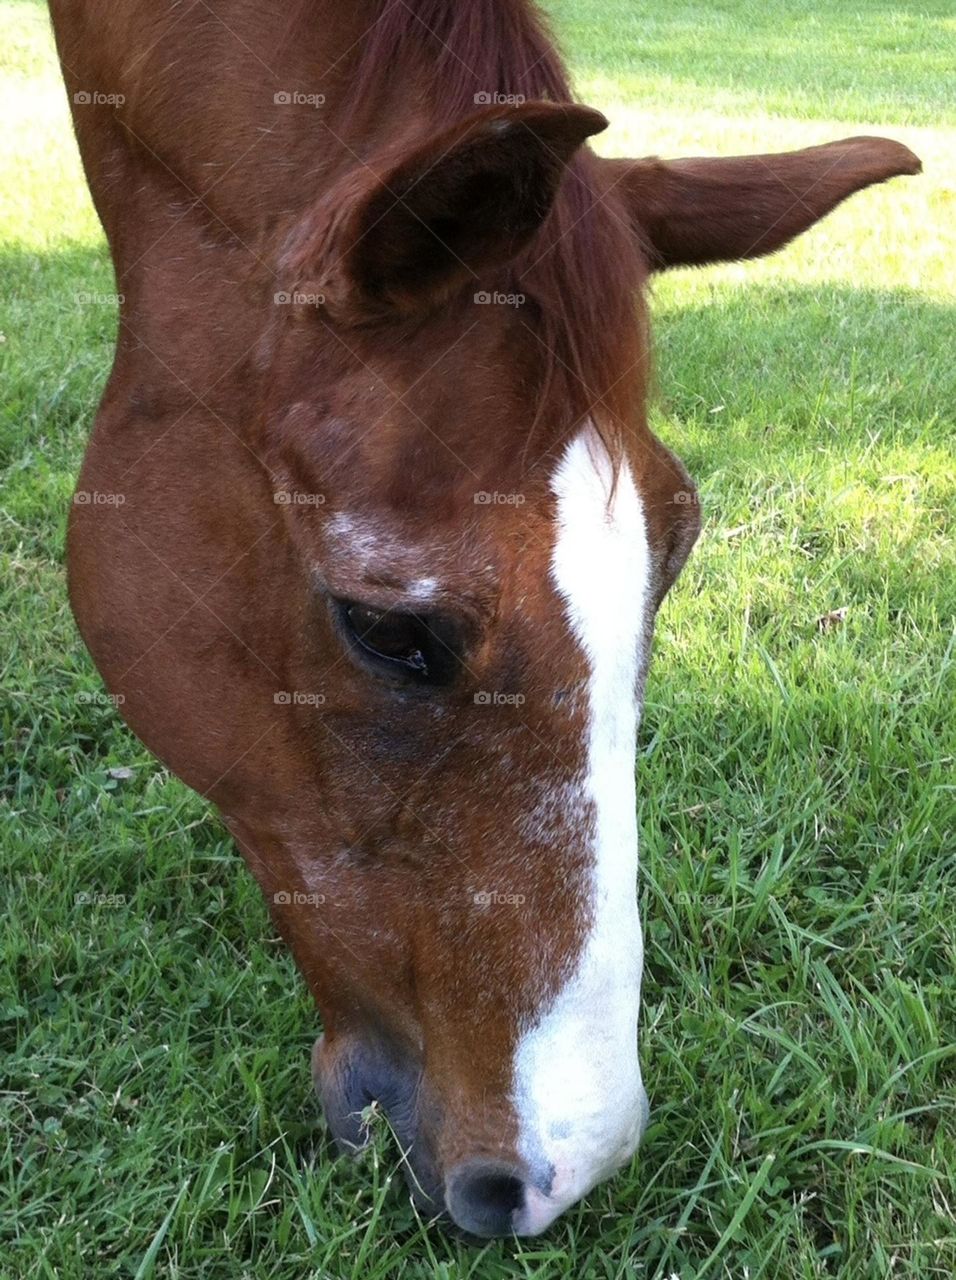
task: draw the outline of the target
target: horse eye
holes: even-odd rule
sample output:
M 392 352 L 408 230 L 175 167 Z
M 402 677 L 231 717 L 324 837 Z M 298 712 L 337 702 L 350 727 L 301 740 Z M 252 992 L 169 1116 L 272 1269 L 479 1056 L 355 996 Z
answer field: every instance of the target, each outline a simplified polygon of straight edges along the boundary
M 382 610 L 356 602 L 338 601 L 336 605 L 340 623 L 348 639 L 361 657 L 388 673 L 421 683 L 445 683 L 451 678 L 458 664 L 454 634 L 446 621 L 393 610 Z

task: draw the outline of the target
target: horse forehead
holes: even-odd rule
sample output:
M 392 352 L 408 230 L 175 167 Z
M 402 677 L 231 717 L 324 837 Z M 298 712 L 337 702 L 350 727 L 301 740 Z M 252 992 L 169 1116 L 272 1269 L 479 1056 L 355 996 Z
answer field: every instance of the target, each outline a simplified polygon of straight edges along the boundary
M 325 524 L 324 539 L 329 568 L 339 574 L 377 586 L 404 591 L 412 598 L 464 597 L 478 604 L 498 598 L 515 568 L 527 570 L 539 562 L 543 570 L 551 554 L 555 533 L 538 517 L 524 525 L 514 519 L 484 519 L 466 512 L 460 519 L 427 529 L 419 517 L 411 521 L 393 513 L 339 511 L 330 515 Z
M 360 508 L 347 505 L 327 513 L 323 528 L 324 556 L 330 575 L 424 600 L 459 597 L 480 604 L 502 603 L 512 586 L 529 614 L 540 615 L 541 606 L 559 603 L 550 564 L 571 513 L 582 518 L 570 541 L 582 540 L 595 519 L 599 526 L 620 524 L 610 459 L 589 422 L 571 441 L 535 485 L 523 487 L 521 492 L 477 491 L 452 514 L 432 519 L 418 508 L 405 511 L 385 503 L 378 507 L 368 501 Z M 642 502 L 642 477 L 626 464 L 623 476 L 625 487 Z M 604 566 L 594 565 L 599 577 Z
M 427 532 L 396 515 L 340 511 L 330 516 L 325 528 L 325 541 L 331 557 L 339 564 L 359 576 L 413 586 L 423 595 L 434 594 L 461 575 L 462 559 L 468 559 L 470 568 L 490 577 L 495 569 L 491 563 L 481 564 L 482 541 L 462 530 L 457 538 L 451 539 L 447 533 Z

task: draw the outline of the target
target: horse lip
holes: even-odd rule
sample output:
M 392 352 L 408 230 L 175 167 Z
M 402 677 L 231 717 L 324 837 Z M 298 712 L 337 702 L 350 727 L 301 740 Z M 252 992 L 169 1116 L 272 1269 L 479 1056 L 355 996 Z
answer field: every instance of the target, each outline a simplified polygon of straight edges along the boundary
M 414 1120 L 420 1073 L 407 1065 L 391 1052 L 350 1038 L 346 1043 L 330 1046 L 324 1036 L 320 1036 L 314 1046 L 312 1058 L 313 1083 L 333 1136 L 355 1150 L 365 1146 L 368 1139 L 366 1109 L 377 1102 L 401 1138 L 411 1138 L 410 1130 L 416 1127 Z
M 313 1048 L 313 1082 L 331 1135 L 339 1149 L 355 1156 L 369 1144 L 372 1122 L 367 1109 L 376 1103 L 384 1114 L 400 1147 L 402 1169 L 416 1206 L 431 1217 L 443 1212 L 444 1198 L 436 1164 L 424 1141 L 420 1102 L 421 1071 L 399 1061 L 395 1055 L 379 1048 L 373 1049 L 354 1041 L 343 1051 L 331 1053 L 321 1035 Z

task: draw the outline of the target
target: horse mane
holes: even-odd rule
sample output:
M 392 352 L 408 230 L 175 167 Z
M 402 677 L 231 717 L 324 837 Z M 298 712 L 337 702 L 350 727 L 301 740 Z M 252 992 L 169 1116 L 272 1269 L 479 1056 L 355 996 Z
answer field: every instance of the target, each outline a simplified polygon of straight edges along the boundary
M 541 423 L 558 423 L 564 436 L 589 417 L 616 462 L 633 424 L 635 397 L 644 382 L 643 337 L 636 324 L 636 296 L 641 281 L 633 234 L 621 211 L 608 199 L 596 156 L 583 147 L 572 160 L 550 213 L 531 245 L 511 265 L 511 290 L 532 300 L 530 323 L 541 345 L 542 365 L 537 412 L 528 441 Z M 496 95 L 518 95 L 527 100 L 574 101 L 568 73 L 534 0 L 380 0 L 380 11 L 361 42 L 350 78 L 350 99 L 359 109 L 381 97 L 381 85 L 403 76 L 403 65 L 428 72 L 419 78 L 436 118 L 442 125 L 473 113 Z

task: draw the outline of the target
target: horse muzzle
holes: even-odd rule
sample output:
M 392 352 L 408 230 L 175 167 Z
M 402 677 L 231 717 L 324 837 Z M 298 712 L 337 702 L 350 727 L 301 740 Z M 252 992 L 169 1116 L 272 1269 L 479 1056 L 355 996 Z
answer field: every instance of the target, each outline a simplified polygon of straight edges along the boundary
M 402 1151 L 402 1166 L 413 1201 L 423 1216 L 471 1237 L 533 1236 L 545 1230 L 555 1219 L 597 1183 L 617 1170 L 634 1152 L 646 1122 L 646 1097 L 642 1094 L 637 1118 L 606 1158 L 592 1165 L 585 1183 L 581 1181 L 581 1170 L 558 1168 L 544 1160 L 529 1161 L 510 1149 L 510 1144 L 482 1142 L 470 1152 L 457 1133 L 454 1145 L 456 1155 L 446 1162 L 437 1154 L 436 1141 L 445 1118 L 440 1107 L 432 1102 L 420 1068 L 410 1064 L 406 1056 L 385 1045 L 373 1045 L 350 1036 L 332 1041 L 323 1036 L 317 1040 L 313 1052 L 313 1079 L 331 1135 L 341 1150 L 356 1155 L 370 1140 L 369 1107 L 375 1102 L 385 1115 Z

